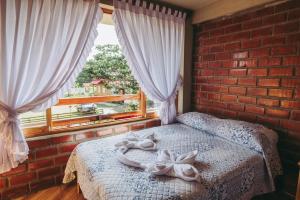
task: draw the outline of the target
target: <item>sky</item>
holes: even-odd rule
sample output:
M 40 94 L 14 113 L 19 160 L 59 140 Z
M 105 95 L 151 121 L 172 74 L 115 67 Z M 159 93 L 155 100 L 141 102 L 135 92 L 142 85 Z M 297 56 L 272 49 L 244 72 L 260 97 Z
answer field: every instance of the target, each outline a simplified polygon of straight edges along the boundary
M 98 34 L 91 52 L 88 58 L 89 59 L 93 57 L 96 53 L 96 47 L 97 45 L 114 44 L 119 44 L 118 41 L 114 26 L 112 25 L 110 25 L 99 23 L 97 28 Z

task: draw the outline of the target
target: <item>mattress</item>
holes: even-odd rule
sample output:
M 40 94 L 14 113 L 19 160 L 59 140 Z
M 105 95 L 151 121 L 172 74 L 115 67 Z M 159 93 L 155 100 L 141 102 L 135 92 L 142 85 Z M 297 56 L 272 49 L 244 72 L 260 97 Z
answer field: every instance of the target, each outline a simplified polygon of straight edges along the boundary
M 77 180 L 86 199 L 94 200 L 98 199 L 105 200 L 124 200 L 130 199 L 134 200 L 155 199 L 190 199 L 206 200 L 225 199 L 241 199 L 246 200 L 251 198 L 256 195 L 269 192 L 273 190 L 269 180 L 269 175 L 264 158 L 263 153 L 202 130 L 197 129 L 183 124 L 178 123 L 170 125 L 141 130 L 136 132 L 138 134 L 144 134 L 155 133 L 157 140 L 157 148 L 170 150 L 178 154 L 186 153 L 194 150 L 198 150 L 195 167 L 200 171 L 200 182 L 188 182 L 177 178 L 162 176 L 151 176 L 149 173 L 142 170 L 124 165 L 117 160 L 114 144 L 121 140 L 125 136 L 121 135 L 85 142 L 80 144 L 75 148 L 70 157 L 66 167 L 64 182 L 69 182 L 75 178 L 74 172 L 77 172 Z M 130 158 L 142 162 L 147 162 L 155 160 L 156 152 L 143 151 L 137 149 L 133 149 L 125 154 Z

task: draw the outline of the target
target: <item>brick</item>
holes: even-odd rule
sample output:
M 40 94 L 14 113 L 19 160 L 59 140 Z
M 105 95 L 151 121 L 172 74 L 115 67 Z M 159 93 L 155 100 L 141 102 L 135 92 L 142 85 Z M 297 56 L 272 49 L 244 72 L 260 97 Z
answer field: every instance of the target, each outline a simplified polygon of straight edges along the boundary
M 54 164 L 52 159 L 44 159 L 46 160 L 41 160 L 29 163 L 28 166 L 29 170 L 34 170 L 44 168 L 53 166 L 53 164 Z
M 55 175 L 59 175 L 60 173 L 60 167 L 52 167 L 54 168 L 50 168 L 44 169 L 38 172 L 38 175 L 39 179 L 47 177 L 51 177 Z
M 226 95 L 222 94 L 221 99 L 222 101 L 229 102 L 235 102 L 237 100 L 237 96 L 235 95 Z
M 256 19 L 254 20 L 248 21 L 244 23 L 243 24 L 243 30 L 246 29 L 252 29 L 257 28 L 261 26 L 262 26 L 262 20 L 260 19 Z
M 294 120 L 300 121 L 300 110 L 292 110 L 291 113 L 291 119 Z
M 212 22 L 207 22 L 202 25 L 203 31 L 209 30 L 213 29 L 217 27 L 217 24 Z
M 55 185 L 55 179 L 53 178 L 48 178 L 45 180 L 40 180 L 30 183 L 30 187 L 31 191 L 36 191 L 48 188 Z
M 52 142 L 52 143 L 56 144 L 69 142 L 73 141 L 73 136 L 71 135 L 68 135 L 59 137 L 51 138 Z
M 207 38 L 200 40 L 200 45 L 205 45 L 203 46 L 208 45 L 212 45 L 217 44 L 217 42 L 216 38 L 211 38 L 213 39 Z
M 248 88 L 247 91 L 247 95 L 256 96 L 266 96 L 267 94 L 267 89 L 263 88 Z
M 262 48 L 260 49 L 251 50 L 250 52 L 250 56 L 251 58 L 256 57 L 254 58 L 258 57 L 262 57 L 269 56 L 270 52 L 270 49 L 268 48 Z
M 240 120 L 252 122 L 256 122 L 256 115 L 251 113 L 239 112 L 238 115 L 238 117 Z
M 207 81 L 206 82 L 210 84 L 220 84 L 221 82 L 221 78 L 219 77 L 213 76 L 215 77 L 207 77 Z M 220 72 L 219 72 L 220 74 L 222 73 Z M 228 72 L 227 73 L 228 75 Z
M 215 55 L 213 54 L 208 54 L 200 56 L 203 58 L 200 60 L 205 61 L 211 61 L 215 60 Z
M 258 86 L 260 86 L 269 87 L 267 86 L 274 87 L 279 86 L 279 83 L 280 79 L 259 79 L 258 82 Z
M 291 120 L 282 120 L 280 123 L 281 126 L 286 129 L 293 131 L 300 132 L 300 122 Z
M 87 131 L 89 132 L 80 133 L 75 135 L 75 137 L 76 141 L 80 140 L 87 139 L 95 137 L 95 131 Z
M 286 55 L 295 54 L 297 50 L 296 47 L 290 46 L 286 46 L 282 47 L 276 47 L 272 48 L 271 53 L 273 55 Z
M 227 52 L 223 53 L 216 53 L 215 56 L 215 60 L 224 60 L 231 59 L 231 53 Z
M 70 156 L 71 155 L 62 155 L 64 156 L 59 156 L 55 158 L 55 163 L 56 167 L 57 165 L 61 165 L 64 164 L 64 166 L 67 162 Z
M 209 69 L 205 69 L 201 70 L 201 76 L 212 76 L 214 71 Z
M 6 180 L 4 179 L 0 179 L 0 188 L 1 192 L 3 188 L 4 189 L 6 186 Z M 0 197 L 1 197 L 1 196 L 0 195 Z
M 242 32 L 236 33 L 232 35 L 232 41 L 245 40 L 250 38 L 250 32 L 246 31 L 247 32 Z
M 265 69 L 248 69 L 248 75 L 253 76 L 266 76 L 267 74 L 267 69 L 263 68 Z
M 284 87 L 292 87 L 292 88 L 296 87 L 300 87 L 300 79 L 299 79 L 283 78 L 281 81 L 281 86 Z
M 119 126 L 114 128 L 116 134 L 117 133 L 124 133 L 129 131 L 128 126 Z
M 225 50 L 231 51 L 240 49 L 241 47 L 241 42 L 237 42 L 233 43 L 227 44 L 225 46 Z
M 223 86 L 207 85 L 202 85 L 201 87 L 201 91 L 207 91 L 212 92 L 210 91 L 221 92 L 226 93 L 228 92 L 228 88 Z
M 293 33 L 295 34 L 291 34 L 287 36 L 287 43 L 291 43 L 294 44 L 300 41 L 300 33 Z
M 239 96 L 238 99 L 239 102 L 241 103 L 252 104 L 256 104 L 256 98 L 254 97 L 243 96 Z
M 245 95 L 246 93 L 246 88 L 242 87 L 231 87 L 230 86 L 229 91 L 230 94 L 234 94 Z
M 286 108 L 296 109 L 300 109 L 300 101 L 296 101 L 282 100 L 281 103 L 281 107 Z
M 215 70 L 214 71 L 214 76 L 227 76 L 229 74 L 229 70 L 225 69 L 217 69 Z
M 292 56 L 288 57 L 284 57 L 283 60 L 283 65 L 300 65 L 300 56 Z
M 208 93 L 207 96 L 209 100 L 220 100 L 221 95 L 216 93 Z
M 291 76 L 293 73 L 293 68 L 289 67 L 287 68 L 271 68 L 269 71 L 269 75 L 272 76 Z
M 233 68 L 238 66 L 238 61 L 234 61 L 231 60 L 227 61 L 223 61 L 223 67 L 229 68 Z
M 0 176 L 8 176 L 17 174 L 21 174 L 25 172 L 26 170 L 26 165 L 24 164 L 19 165 L 18 167 L 14 168 L 11 170 L 2 174 L 0 174 Z
M 291 98 L 292 96 L 292 90 L 282 89 L 269 89 L 269 96 L 280 97 Z
M 274 8 L 272 7 L 265 7 L 267 8 L 263 8 L 253 12 L 253 17 L 261 17 L 273 14 L 274 12 Z
M 296 88 L 295 93 L 295 97 L 293 98 L 297 99 L 300 99 L 300 88 Z
M 103 136 L 109 135 L 113 133 L 113 129 L 111 128 L 107 128 L 109 129 L 104 129 L 98 130 L 96 134 L 97 134 L 98 137 Z M 144 128 L 144 124 L 135 124 L 131 126 L 132 130 L 138 130 L 134 128 L 138 128 L 139 125 L 143 125 L 143 129 Z
M 62 153 L 72 152 L 77 145 L 78 144 L 66 144 L 68 145 L 63 145 L 59 147 L 59 152 Z
M 237 84 L 237 78 L 223 78 L 222 81 L 223 84 L 233 85 Z
M 266 115 L 273 117 L 284 118 L 288 118 L 289 116 L 289 111 L 285 110 L 273 109 L 268 108 L 267 110 L 266 108 Z
M 242 48 L 244 49 L 257 48 L 261 46 L 261 41 L 259 40 L 246 40 L 242 42 Z
M 38 140 L 28 141 L 29 150 L 30 148 L 31 150 L 37 148 L 48 146 L 51 144 L 51 140 L 47 139 L 43 139 L 45 140 Z
M 214 45 L 216 46 L 212 46 L 210 49 L 211 54 L 212 53 L 225 51 L 224 50 L 224 46 L 222 45 Z
M 28 194 L 29 192 L 29 188 L 27 183 L 26 185 L 16 186 L 18 187 L 13 187 L 9 189 L 4 191 L 3 194 L 3 199 L 5 200 L 14 199 L 21 196 L 25 194 Z
M 266 58 L 260 58 L 259 60 L 259 64 L 257 65 L 262 66 L 279 66 L 281 63 L 281 58 L 273 58 L 270 57 Z
M 259 98 L 257 102 L 259 105 L 274 107 L 275 106 L 279 106 L 279 100 L 273 99 L 271 99 Z
M 224 31 L 226 33 L 230 33 L 240 31 L 242 28 L 241 24 L 236 24 L 228 26 L 227 26 Z
M 253 31 L 252 32 L 252 37 L 255 38 L 264 36 L 268 36 L 272 34 L 272 29 L 271 27 L 268 27 L 264 28 L 257 29 Z
M 224 28 L 220 28 L 220 29 L 213 30 L 209 32 L 210 37 L 214 37 L 219 36 L 224 34 Z
M 231 69 L 229 72 L 230 75 L 233 76 L 245 76 L 247 72 L 247 69 Z
M 241 59 L 249 57 L 248 56 L 248 51 L 245 51 L 241 52 L 233 53 L 233 58 L 236 59 Z
M 216 40 L 218 44 L 221 43 L 227 43 L 228 41 L 232 41 L 232 35 L 231 34 L 229 35 L 221 36 L 216 39 L 218 40 Z
M 244 111 L 245 106 L 242 104 L 234 104 L 232 103 L 228 105 L 228 107 L 230 110 L 237 111 Z
M 233 21 L 231 22 L 235 23 L 238 23 L 250 20 L 251 18 L 252 20 L 252 13 L 246 13 L 241 15 L 236 16 L 232 19 Z
M 288 10 L 293 9 L 300 6 L 300 2 L 298 1 L 288 1 L 277 5 L 275 8 L 275 12 L 280 12 Z
M 239 63 L 239 67 L 256 67 L 257 65 L 257 60 L 255 59 L 249 59 L 245 60 L 240 60 Z
M 223 116 L 225 116 L 227 118 L 231 118 L 235 119 L 237 116 L 237 112 L 230 110 L 224 110 L 223 112 Z
M 253 105 L 246 105 L 245 108 L 245 112 L 253 113 L 262 115 L 263 113 L 264 115 L 264 108 L 255 106 Z
M 256 79 L 254 78 L 241 78 L 239 79 L 238 80 L 238 84 L 240 85 L 244 85 L 255 86 L 256 84 Z
M 292 32 L 299 30 L 299 23 L 297 22 L 289 22 L 291 23 L 287 23 L 278 25 L 275 26 L 274 31 L 275 34 L 283 33 L 287 33 Z
M 55 155 L 57 155 L 58 151 L 57 153 L 57 149 L 56 147 L 52 147 L 50 148 L 45 149 L 41 150 L 39 150 L 36 152 L 36 156 L 37 160 L 39 158 L 47 157 Z
M 208 54 L 209 52 L 209 47 L 205 46 L 201 47 L 200 46 L 198 53 L 203 54 Z
M 220 27 L 225 26 L 231 24 L 232 24 L 232 19 L 230 18 L 226 18 L 228 19 L 222 19 L 218 22 L 217 23 L 217 27 Z
M 273 36 L 271 37 L 264 38 L 262 39 L 262 43 L 264 46 L 271 45 L 272 45 L 272 46 L 276 44 L 284 44 L 285 42 L 285 37 L 281 36 Z
M 218 68 L 222 67 L 222 62 L 218 61 L 213 61 L 215 62 L 209 62 L 208 66 L 210 66 L 208 67 Z
M 258 116 L 257 118 L 257 122 L 266 126 L 268 126 L 272 128 L 279 126 L 279 119 L 274 118 L 272 117 Z
M 262 23 L 264 25 L 269 25 L 278 23 L 286 21 L 286 13 L 279 13 L 281 14 L 277 14 L 269 16 L 263 18 Z
M 288 16 L 288 20 L 300 19 L 300 8 L 297 9 L 289 11 Z
M 146 122 L 146 128 L 156 127 L 161 125 L 161 124 L 160 120 L 154 120 Z
M 17 185 L 24 184 L 28 183 L 34 180 L 35 178 L 36 180 L 36 174 L 35 172 L 31 172 L 31 173 L 24 174 L 12 177 L 11 179 L 10 177 L 10 185 L 13 186 Z

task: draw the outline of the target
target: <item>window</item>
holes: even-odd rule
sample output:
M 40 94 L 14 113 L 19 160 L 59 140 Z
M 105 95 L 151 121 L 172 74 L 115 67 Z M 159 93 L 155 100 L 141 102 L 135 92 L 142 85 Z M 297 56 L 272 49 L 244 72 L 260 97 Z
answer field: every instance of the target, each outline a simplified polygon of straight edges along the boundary
M 124 57 L 121 52 L 114 28 L 110 21 L 111 15 L 105 14 L 103 22 L 99 23 L 98 28 L 99 34 L 88 60 L 84 67 L 82 72 L 78 76 L 74 85 L 56 105 L 48 109 L 44 112 L 28 112 L 21 115 L 20 118 L 26 137 L 57 132 L 82 129 L 114 124 L 145 119 L 148 116 L 153 117 L 153 113 L 147 115 L 147 109 L 152 112 L 156 109 L 157 105 L 151 101 L 147 100 L 131 73 Z

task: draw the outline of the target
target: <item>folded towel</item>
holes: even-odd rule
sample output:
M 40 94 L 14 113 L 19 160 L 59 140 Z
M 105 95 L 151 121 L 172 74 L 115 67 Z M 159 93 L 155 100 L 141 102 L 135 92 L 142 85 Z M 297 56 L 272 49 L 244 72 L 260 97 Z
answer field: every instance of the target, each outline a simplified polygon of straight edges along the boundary
M 120 152 L 125 153 L 130 149 L 133 148 L 140 149 L 148 151 L 151 150 L 156 150 L 156 145 L 155 141 L 156 141 L 154 133 L 153 133 L 146 135 L 138 135 L 134 133 L 130 132 L 127 136 L 123 138 L 121 142 L 118 142 L 115 146 Z
M 196 150 L 185 154 L 180 155 L 176 157 L 173 153 L 168 150 L 163 150 L 158 152 L 157 160 L 153 163 L 141 165 L 146 167 L 144 169 L 154 175 L 165 175 L 180 178 L 186 181 L 197 181 L 199 177 L 199 173 L 198 171 L 193 165 L 198 152 Z

